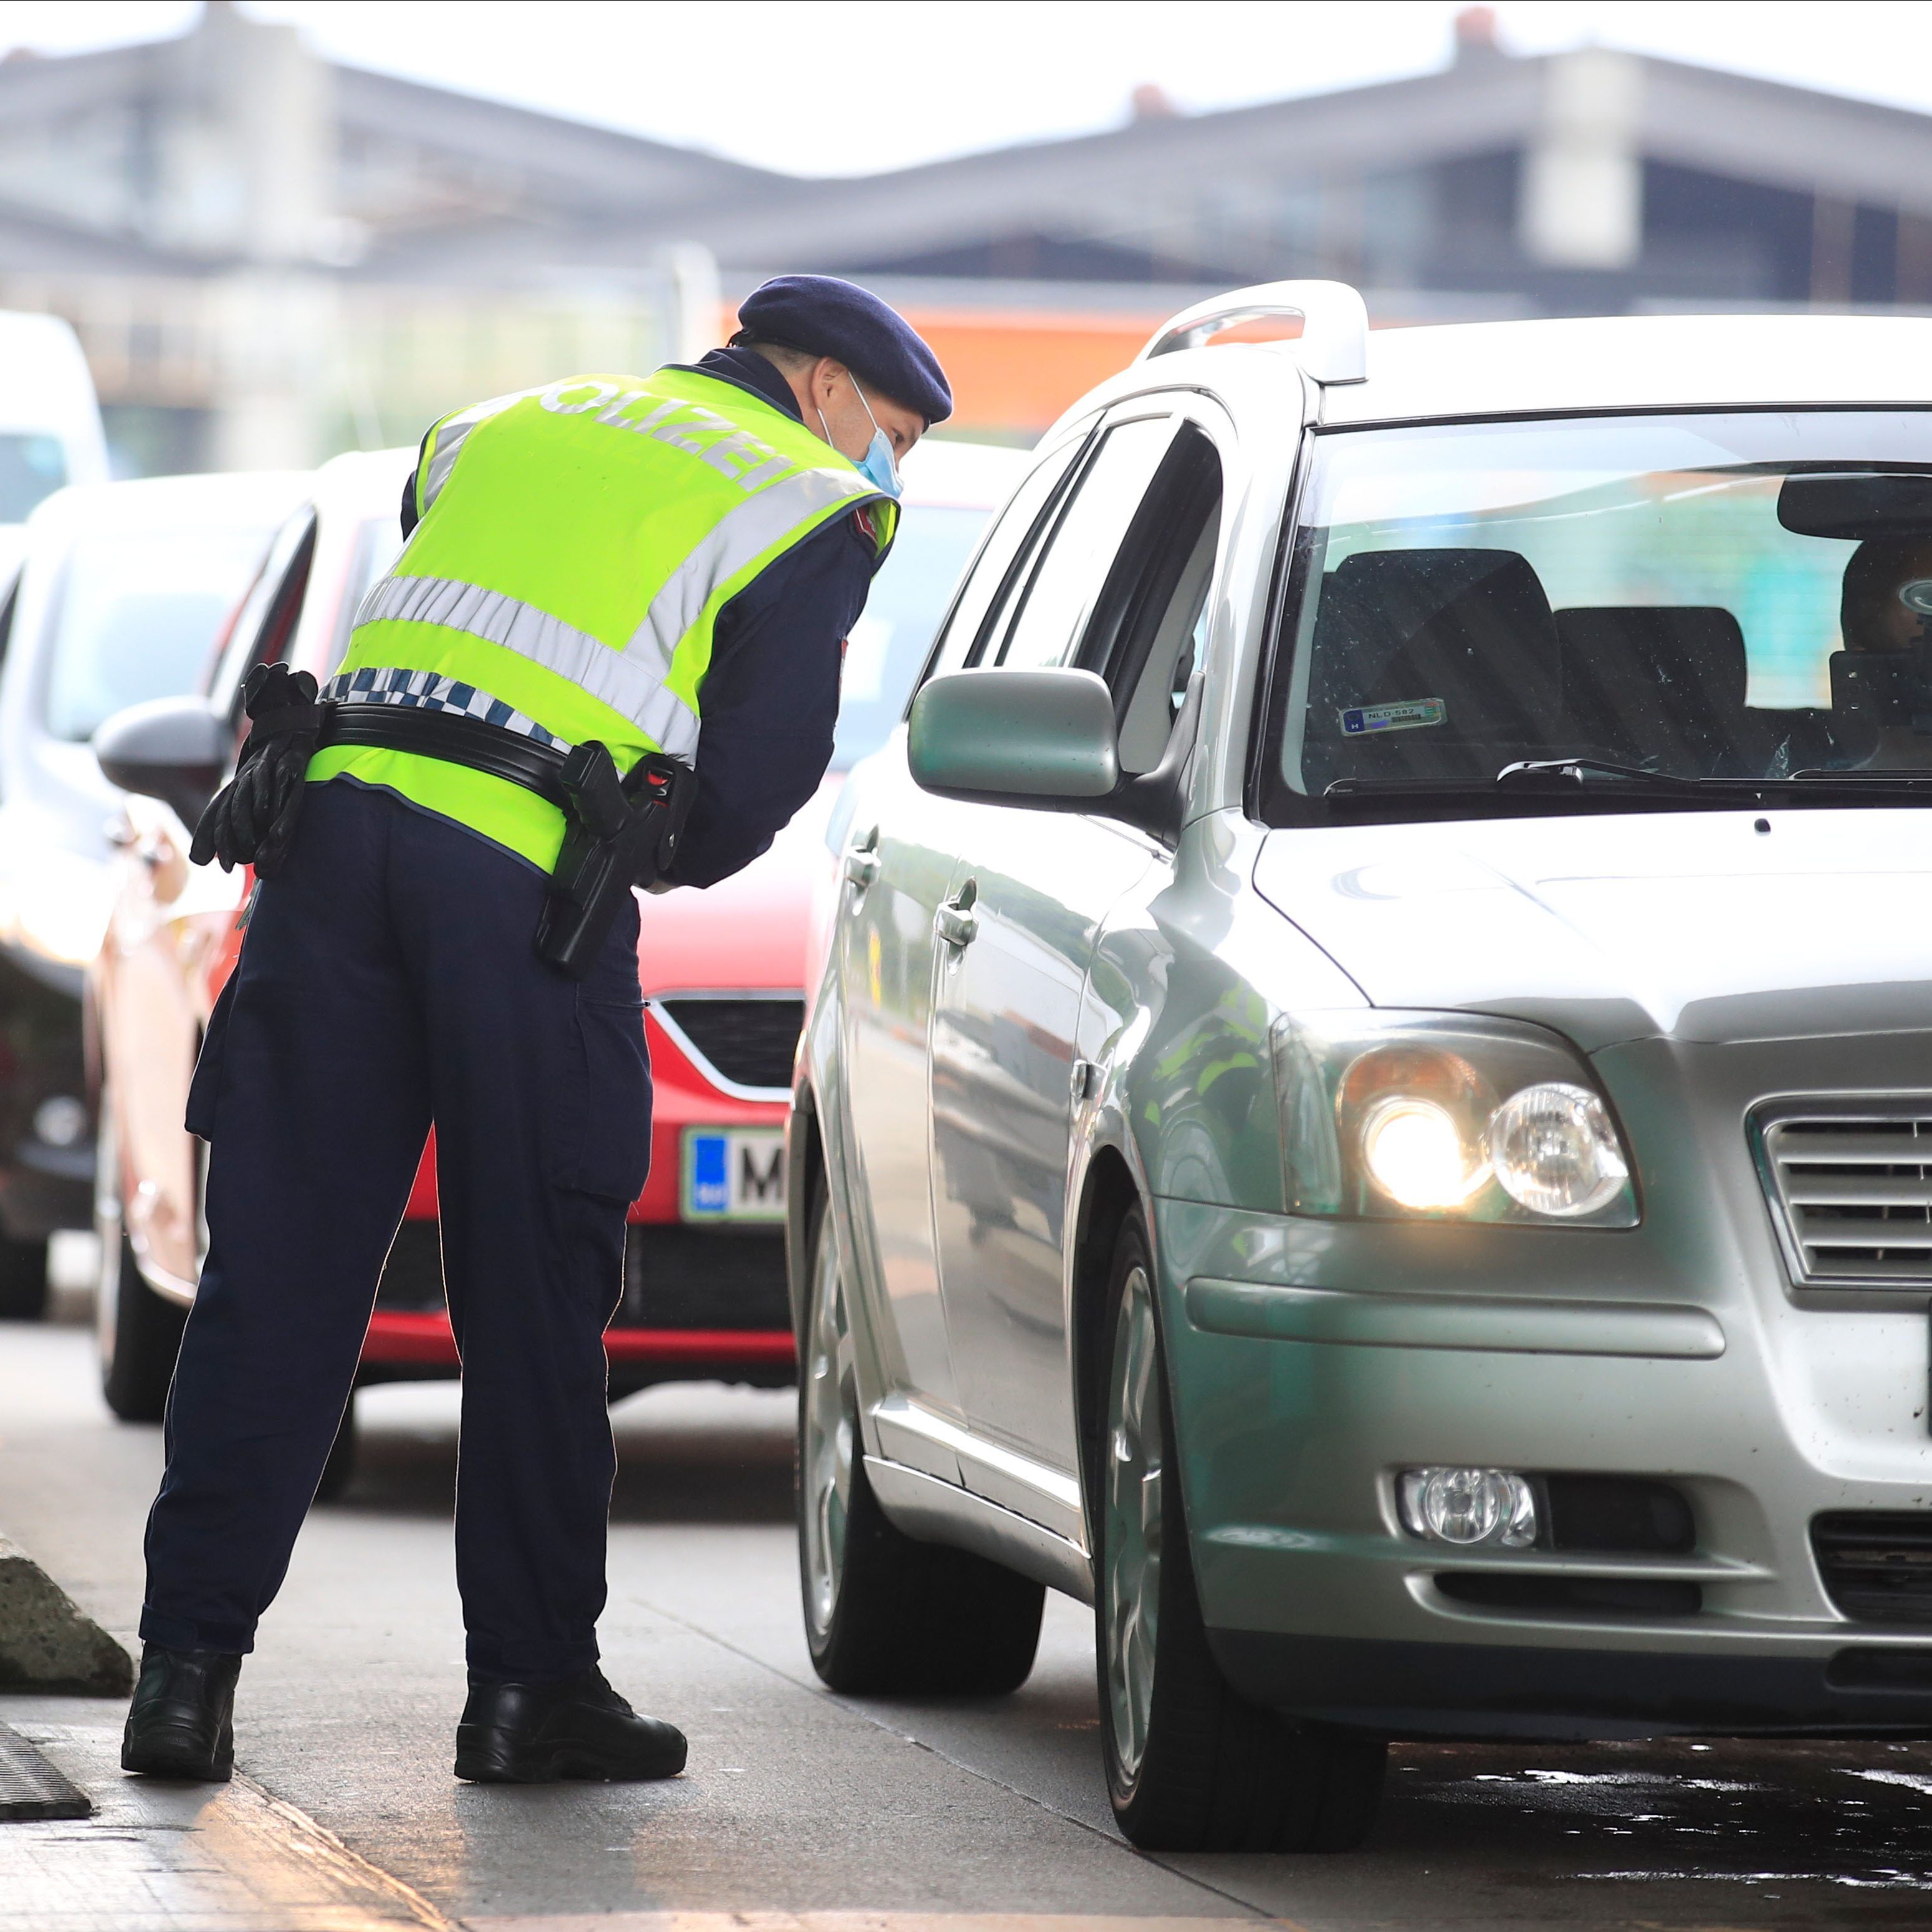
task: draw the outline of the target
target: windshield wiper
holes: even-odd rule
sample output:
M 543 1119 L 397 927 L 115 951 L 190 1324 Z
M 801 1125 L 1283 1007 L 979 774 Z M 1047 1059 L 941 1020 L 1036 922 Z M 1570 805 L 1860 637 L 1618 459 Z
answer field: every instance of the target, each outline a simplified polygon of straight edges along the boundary
M 1504 766 L 1492 779 L 1410 777 L 1337 778 L 1324 787 L 1323 797 L 1493 794 L 1496 790 L 1536 792 L 1552 796 L 1590 788 L 1592 778 L 1607 780 L 1599 795 L 1607 799 L 1618 792 L 1684 799 L 1696 796 L 1714 806 L 1838 793 L 1846 797 L 1870 800 L 1888 793 L 1918 800 L 1932 790 L 1932 771 L 1895 772 L 1810 769 L 1775 777 L 1694 776 L 1650 770 L 1585 755 L 1516 762 Z
M 1837 785 L 1853 790 L 1896 788 L 1908 790 L 1932 789 L 1932 770 L 1922 772 L 1910 771 L 1838 770 L 1812 767 L 1789 773 L 1785 782 L 1809 786 Z
M 1567 780 L 1580 787 L 1592 776 L 1614 778 L 1620 784 L 1678 793 L 1702 790 L 1707 782 L 1672 774 L 1655 772 L 1586 756 L 1518 762 L 1504 766 L 1492 779 L 1444 778 L 1346 778 L 1334 780 L 1324 789 L 1324 796 L 1414 793 L 1487 793 L 1498 788 L 1553 790 Z
M 1711 782 L 1693 777 L 1652 771 L 1585 754 L 1553 759 L 1517 761 L 1502 766 L 1495 776 L 1494 784 L 1499 788 L 1534 785 L 1547 779 L 1567 780 L 1581 785 L 1594 776 L 1676 791 L 1700 789 Z

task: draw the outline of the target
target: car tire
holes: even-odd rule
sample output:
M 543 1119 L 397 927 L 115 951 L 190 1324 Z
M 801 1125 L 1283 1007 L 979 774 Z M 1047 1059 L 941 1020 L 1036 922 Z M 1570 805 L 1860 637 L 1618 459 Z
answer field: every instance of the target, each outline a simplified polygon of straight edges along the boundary
M 50 1300 L 47 1272 L 48 1244 L 45 1240 L 20 1241 L 0 1236 L 0 1320 L 35 1321 L 44 1318 Z
M 355 1394 L 352 1390 L 317 1484 L 314 1501 L 330 1503 L 340 1498 L 354 1478 L 357 1460 L 357 1436 Z
M 1172 1852 L 1314 1852 L 1354 1848 L 1372 1824 L 1387 1752 L 1382 1739 L 1291 1720 L 1246 1702 L 1226 1682 L 1210 1652 L 1191 1558 L 1150 1250 L 1138 1210 L 1127 1216 L 1118 1235 L 1099 1339 L 1106 1355 L 1099 1389 L 1104 1420 L 1094 1472 L 1096 1645 L 1102 1735 L 1110 1799 L 1121 1832 L 1140 1849 Z
M 162 1420 L 188 1310 L 156 1293 L 142 1278 L 124 1228 L 120 1199 L 119 1176 L 108 1106 L 103 1099 L 94 1211 L 101 1264 L 96 1292 L 95 1330 L 104 1396 L 112 1413 L 124 1422 L 155 1422 Z
M 970 1552 L 915 1540 L 893 1526 L 879 1504 L 865 1471 L 848 1301 L 823 1190 L 814 1204 L 809 1244 L 812 1276 L 799 1382 L 799 1540 L 805 1628 L 816 1672 L 833 1690 L 851 1694 L 994 1696 L 1015 1690 L 1031 1672 L 1045 1600 L 1043 1586 Z

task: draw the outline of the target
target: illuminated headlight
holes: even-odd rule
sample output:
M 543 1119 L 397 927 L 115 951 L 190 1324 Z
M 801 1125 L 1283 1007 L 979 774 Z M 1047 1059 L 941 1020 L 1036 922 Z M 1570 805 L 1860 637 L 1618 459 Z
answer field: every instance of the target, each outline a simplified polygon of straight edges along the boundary
M 21 856 L 10 875 L 0 879 L 0 930 L 8 939 L 46 958 L 67 964 L 82 965 L 92 962 L 100 950 L 112 907 L 112 879 L 106 867 L 88 859 L 61 852 Z
M 1575 1052 L 1554 1034 L 1527 1024 L 1484 1016 L 1360 1012 L 1284 1017 L 1271 1037 L 1288 1204 L 1292 1213 L 1348 1217 L 1414 1217 L 1628 1227 L 1638 1220 L 1630 1159 L 1607 1107 Z
M 1403 1206 L 1419 1209 L 1454 1208 L 1462 1204 L 1486 1178 L 1487 1162 L 1474 1159 L 1457 1121 L 1445 1108 L 1431 1100 L 1398 1094 L 1377 1101 L 1363 1123 L 1360 1137 L 1363 1156 L 1370 1179 L 1382 1192 Z
M 1534 1544 L 1539 1532 L 1534 1492 L 1525 1477 L 1511 1470 L 1478 1468 L 1427 1467 L 1401 1472 L 1396 1484 L 1399 1511 L 1405 1528 L 1418 1538 L 1463 1547 L 1526 1548 Z

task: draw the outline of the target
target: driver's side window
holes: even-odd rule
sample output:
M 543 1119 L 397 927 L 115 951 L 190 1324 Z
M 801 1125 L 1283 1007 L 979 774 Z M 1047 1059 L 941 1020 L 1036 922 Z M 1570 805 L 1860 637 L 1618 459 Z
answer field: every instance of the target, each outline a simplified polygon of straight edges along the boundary
M 1222 530 L 1223 484 L 1221 462 L 1212 441 L 1192 424 L 1183 423 L 1174 436 L 1138 506 L 1082 636 L 1076 663 L 1102 675 L 1113 693 L 1122 771 L 1132 774 L 1150 770 L 1160 761 L 1194 674 L 1202 667 L 1210 616 L 1209 602 Z

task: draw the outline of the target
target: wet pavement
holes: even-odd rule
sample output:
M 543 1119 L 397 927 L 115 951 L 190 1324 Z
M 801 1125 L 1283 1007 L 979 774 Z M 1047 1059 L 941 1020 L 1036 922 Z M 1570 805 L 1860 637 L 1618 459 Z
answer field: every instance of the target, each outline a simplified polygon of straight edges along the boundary
M 365 1391 L 364 1468 L 342 1503 L 316 1510 L 242 1684 L 237 1796 L 201 1807 L 154 1798 L 112 1769 L 116 1708 L 82 1700 L 0 1700 L 0 1719 L 37 1738 L 101 1808 L 94 1822 L 0 1826 L 0 1928 L 18 1932 L 249 1932 L 414 1922 L 490 1932 L 1018 1932 L 1105 1923 L 1276 1919 L 1321 1932 L 1385 1928 L 1932 1927 L 1932 1744 L 1670 1742 L 1584 1747 L 1398 1745 L 1381 1823 L 1364 1851 L 1324 1859 L 1144 1857 L 1112 1832 L 1099 1772 L 1088 1613 L 1051 1598 L 1039 1666 L 1016 1696 L 965 1704 L 862 1702 L 831 1696 L 812 1676 L 799 1630 L 790 1514 L 790 1398 L 705 1388 L 652 1390 L 622 1406 L 605 1663 L 618 1687 L 692 1733 L 692 1771 L 666 1786 L 483 1789 L 455 1784 L 448 1765 L 463 1682 L 448 1528 L 456 1418 L 453 1390 L 428 1386 Z M 140 1526 L 159 1469 L 159 1431 L 113 1425 L 98 1402 L 82 1331 L 0 1326 L 0 1518 L 106 1626 L 128 1637 L 138 1606 Z M 111 1918 L 82 1916 L 90 1858 L 117 1891 Z

